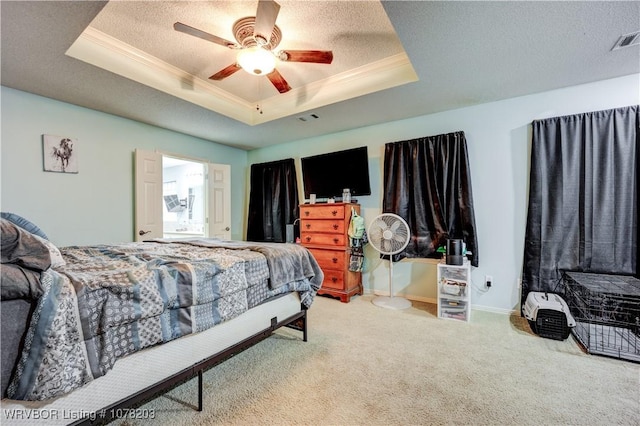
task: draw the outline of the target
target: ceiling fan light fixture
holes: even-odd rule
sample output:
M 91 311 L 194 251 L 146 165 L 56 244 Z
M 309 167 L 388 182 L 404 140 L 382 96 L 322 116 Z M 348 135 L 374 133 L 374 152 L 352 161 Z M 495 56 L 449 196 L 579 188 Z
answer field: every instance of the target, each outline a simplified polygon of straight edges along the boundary
M 265 75 L 271 73 L 275 67 L 276 58 L 270 51 L 258 46 L 241 49 L 237 56 L 237 61 L 241 68 L 252 75 Z

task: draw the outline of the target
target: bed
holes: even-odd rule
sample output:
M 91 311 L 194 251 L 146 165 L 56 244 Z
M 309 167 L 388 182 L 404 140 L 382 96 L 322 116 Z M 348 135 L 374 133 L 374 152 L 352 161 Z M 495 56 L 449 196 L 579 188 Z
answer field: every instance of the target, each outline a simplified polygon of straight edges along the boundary
M 287 326 L 301 331 L 306 342 L 306 314 L 322 282 L 323 275 L 314 258 L 304 247 L 294 244 L 259 243 L 205 239 L 174 240 L 158 239 L 145 242 L 56 248 L 39 228 L 27 221 L 12 220 L 2 215 L 2 301 L 0 307 L 2 318 L 2 424 L 70 424 L 98 422 L 140 414 L 128 408 L 192 377 L 198 376 L 198 409 L 202 409 L 202 371 L 268 336 L 278 327 Z

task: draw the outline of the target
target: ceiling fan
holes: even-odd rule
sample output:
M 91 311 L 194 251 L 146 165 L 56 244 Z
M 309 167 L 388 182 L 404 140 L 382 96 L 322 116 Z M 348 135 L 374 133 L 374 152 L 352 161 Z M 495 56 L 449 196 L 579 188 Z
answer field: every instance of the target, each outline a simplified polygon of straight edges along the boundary
M 291 88 L 284 78 L 275 67 L 276 59 L 281 61 L 329 64 L 333 61 L 333 51 L 315 50 L 282 50 L 275 52 L 274 50 L 281 41 L 282 35 L 280 28 L 275 24 L 280 8 L 279 4 L 272 0 L 259 0 L 255 17 L 245 17 L 236 21 L 233 26 L 233 33 L 237 42 L 233 42 L 179 22 L 174 23 L 174 30 L 218 44 L 228 48 L 238 50 L 236 61 L 208 78 L 214 80 L 223 80 L 241 69 L 255 75 L 265 75 L 280 93 L 287 93 Z

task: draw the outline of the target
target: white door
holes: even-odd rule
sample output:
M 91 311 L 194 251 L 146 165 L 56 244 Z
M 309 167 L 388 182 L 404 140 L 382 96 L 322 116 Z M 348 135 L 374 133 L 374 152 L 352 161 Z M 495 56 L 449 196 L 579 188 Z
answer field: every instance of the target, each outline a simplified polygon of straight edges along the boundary
M 209 197 L 208 230 L 207 234 L 209 237 L 229 240 L 231 237 L 231 207 L 230 194 L 231 190 L 230 177 L 230 165 L 218 164 L 214 164 L 208 163 L 207 181 Z
M 162 169 L 162 155 L 155 152 L 145 151 L 136 149 L 135 154 L 135 198 L 136 202 L 135 209 L 135 241 L 141 241 L 152 238 L 163 238 Z

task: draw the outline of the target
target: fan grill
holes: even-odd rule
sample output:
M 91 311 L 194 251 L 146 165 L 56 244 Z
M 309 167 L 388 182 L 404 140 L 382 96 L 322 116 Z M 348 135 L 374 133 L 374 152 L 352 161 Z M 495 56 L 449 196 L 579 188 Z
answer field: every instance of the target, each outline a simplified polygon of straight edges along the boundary
M 372 223 L 369 230 L 369 240 L 376 250 L 384 254 L 395 254 L 403 250 L 408 245 L 409 239 L 409 228 L 405 220 L 397 215 L 388 213 L 378 216 Z

